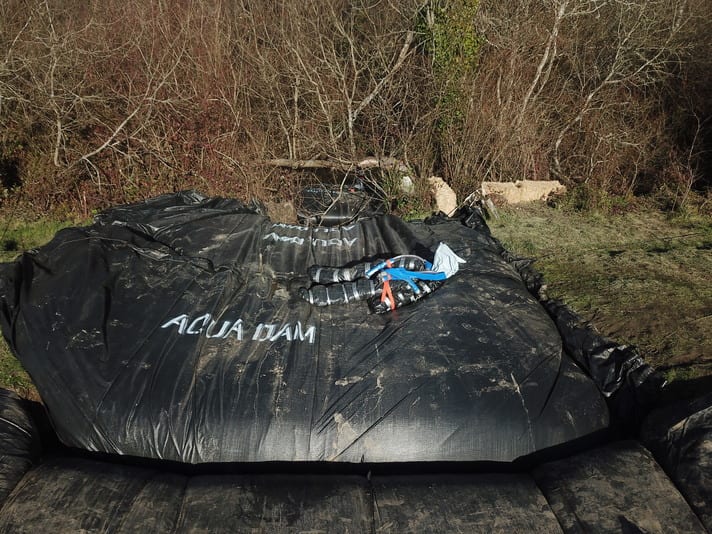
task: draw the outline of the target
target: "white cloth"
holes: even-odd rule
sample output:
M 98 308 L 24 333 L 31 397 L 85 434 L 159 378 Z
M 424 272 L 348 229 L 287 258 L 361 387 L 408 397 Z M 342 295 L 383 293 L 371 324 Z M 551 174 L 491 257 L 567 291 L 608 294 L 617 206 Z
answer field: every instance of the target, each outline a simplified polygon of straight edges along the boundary
M 455 254 L 449 246 L 445 243 L 440 243 L 437 248 L 434 257 L 433 266 L 432 270 L 436 272 L 444 272 L 447 278 L 449 278 L 459 271 L 459 264 L 467 262 Z

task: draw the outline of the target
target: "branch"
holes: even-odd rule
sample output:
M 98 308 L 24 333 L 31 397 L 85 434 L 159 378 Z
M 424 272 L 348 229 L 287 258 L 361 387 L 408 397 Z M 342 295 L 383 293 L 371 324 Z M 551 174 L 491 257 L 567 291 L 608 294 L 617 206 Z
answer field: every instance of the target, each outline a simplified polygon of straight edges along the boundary
M 102 145 L 88 153 L 81 156 L 75 163 L 83 162 L 90 163 L 90 158 L 98 154 L 108 147 L 140 110 L 146 102 L 156 102 L 156 96 L 172 75 L 180 63 L 185 52 L 185 47 L 179 52 L 177 57 L 168 71 L 164 73 L 159 83 L 151 91 L 151 82 L 150 80 L 143 96 L 131 113 L 120 123 Z
M 395 158 L 389 157 L 382 158 L 369 158 L 356 162 L 349 162 L 318 159 L 300 160 L 285 158 L 271 159 L 263 162 L 265 165 L 299 170 L 310 169 L 331 169 L 345 172 L 355 169 L 367 169 L 376 168 L 384 170 L 396 170 L 402 172 L 410 172 L 409 168 L 401 161 Z
M 415 35 L 413 31 L 409 31 L 406 36 L 406 39 L 401 49 L 397 59 L 393 67 L 377 84 L 373 91 L 363 99 L 357 108 L 353 111 L 353 120 L 355 121 L 358 116 L 371 102 L 378 94 L 386 83 L 400 68 L 406 59 Z
M 306 160 L 301 160 L 286 158 L 278 158 L 264 161 L 265 165 L 285 168 L 298 169 L 321 169 L 348 170 L 355 166 L 344 163 L 327 160 L 320 160 L 316 159 Z
M 108 137 L 104 143 L 94 150 L 86 154 L 81 156 L 78 161 L 84 161 L 89 162 L 89 159 L 102 151 L 110 145 L 116 137 L 123 129 L 128 123 L 138 112 L 143 104 L 143 101 L 138 104 L 138 105 L 118 126 L 110 136 Z
M 561 3 L 555 17 L 553 26 L 542 57 L 539 64 L 534 78 L 528 89 L 522 102 L 520 111 L 513 126 L 517 129 L 521 124 L 530 100 L 535 89 L 540 80 L 545 67 L 549 64 L 549 69 L 546 74 L 539 92 L 548 78 L 550 69 L 555 59 L 556 53 L 556 41 L 558 37 L 559 29 L 561 21 L 565 17 L 568 0 Z M 551 52 L 552 46 L 554 49 L 553 55 Z

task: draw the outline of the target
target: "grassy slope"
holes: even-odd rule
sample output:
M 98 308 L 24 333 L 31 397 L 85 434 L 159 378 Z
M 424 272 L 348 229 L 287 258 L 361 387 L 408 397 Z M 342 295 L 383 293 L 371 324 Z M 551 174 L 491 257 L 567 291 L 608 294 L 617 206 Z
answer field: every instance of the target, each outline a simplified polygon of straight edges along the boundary
M 536 259 L 535 267 L 545 275 L 550 296 L 561 298 L 605 335 L 637 346 L 648 361 L 665 372 L 669 380 L 693 378 L 712 374 L 712 285 L 708 282 L 712 269 L 712 220 L 700 217 L 670 218 L 659 212 L 646 210 L 613 216 L 573 213 L 537 204 L 524 207 L 502 209 L 500 219 L 489 221 L 492 231 L 512 252 Z
M 545 275 L 551 296 L 562 298 L 603 333 L 623 342 L 635 344 L 649 361 L 667 373 L 669 379 L 686 379 L 712 374 L 712 285 L 708 281 L 712 268 L 712 221 L 703 218 L 671 219 L 656 211 L 644 211 L 615 216 L 574 213 L 535 204 L 519 208 L 501 209 L 499 219 L 490 221 L 492 232 L 511 250 L 519 255 L 536 258 L 535 266 Z M 54 233 L 69 223 L 46 221 L 27 223 L 2 222 L 0 261 L 10 261 L 22 251 L 38 246 L 50 240 Z M 0 386 L 9 387 L 31 398 L 36 394 L 29 378 L 4 344 L 0 342 Z

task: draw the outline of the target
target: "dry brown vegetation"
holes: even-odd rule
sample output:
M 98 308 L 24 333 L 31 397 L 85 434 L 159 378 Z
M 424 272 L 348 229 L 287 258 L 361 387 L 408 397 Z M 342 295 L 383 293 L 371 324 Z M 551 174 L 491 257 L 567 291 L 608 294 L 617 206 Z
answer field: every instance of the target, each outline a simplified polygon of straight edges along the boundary
M 262 164 L 271 158 L 322 159 L 350 163 L 368 156 L 392 157 L 406 163 L 418 178 L 440 173 L 461 195 L 471 192 L 482 180 L 557 179 L 598 194 L 630 195 L 664 189 L 675 204 L 684 201 L 692 188 L 709 186 L 712 100 L 707 80 L 712 54 L 712 29 L 708 0 L 450 0 L 330 1 L 213 0 L 100 2 L 81 0 L 6 0 L 0 4 L 0 169 L 4 204 L 19 202 L 40 212 L 59 209 L 85 216 L 98 207 L 192 187 L 209 194 L 282 200 L 293 194 L 298 179 L 287 171 Z

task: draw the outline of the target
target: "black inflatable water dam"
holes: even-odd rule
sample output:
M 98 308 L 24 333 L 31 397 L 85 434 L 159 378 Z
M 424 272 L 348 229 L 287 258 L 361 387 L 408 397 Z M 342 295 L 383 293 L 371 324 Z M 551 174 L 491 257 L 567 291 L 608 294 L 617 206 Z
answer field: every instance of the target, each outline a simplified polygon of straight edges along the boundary
M 557 327 L 484 227 L 471 228 L 459 220 L 436 218 L 424 223 L 406 223 L 396 217 L 381 216 L 338 227 L 305 227 L 277 223 L 234 200 L 204 198 L 192 192 L 105 211 L 91 227 L 64 229 L 49 244 L 4 267 L 3 327 L 11 346 L 35 382 L 61 440 L 68 445 L 89 450 L 186 462 L 328 461 L 335 462 L 486 461 L 505 462 L 600 431 L 609 425 L 609 410 L 598 387 L 567 355 Z M 310 284 L 306 276 L 309 265 L 340 266 L 407 253 L 429 255 L 443 241 L 466 261 L 457 274 L 426 299 L 383 315 L 375 315 L 362 303 L 316 309 L 298 298 L 298 288 Z
M 661 380 L 634 349 L 603 338 L 562 303 L 546 298 L 540 277 L 526 261 L 513 258 L 490 234 L 477 209 L 409 224 L 389 215 L 364 218 L 335 228 L 279 224 L 237 201 L 186 192 L 107 210 L 91 226 L 63 230 L 48 244 L 0 267 L 0 321 L 6 341 L 34 380 L 44 404 L 28 403 L 0 389 L 0 532 L 496 532 L 703 532 L 712 526 L 712 395 L 647 412 L 660 394 Z M 311 265 L 342 267 L 406 253 L 430 259 L 438 244 L 446 243 L 467 263 L 427 297 L 386 314 L 372 314 L 365 302 L 316 308 L 298 297 Z

